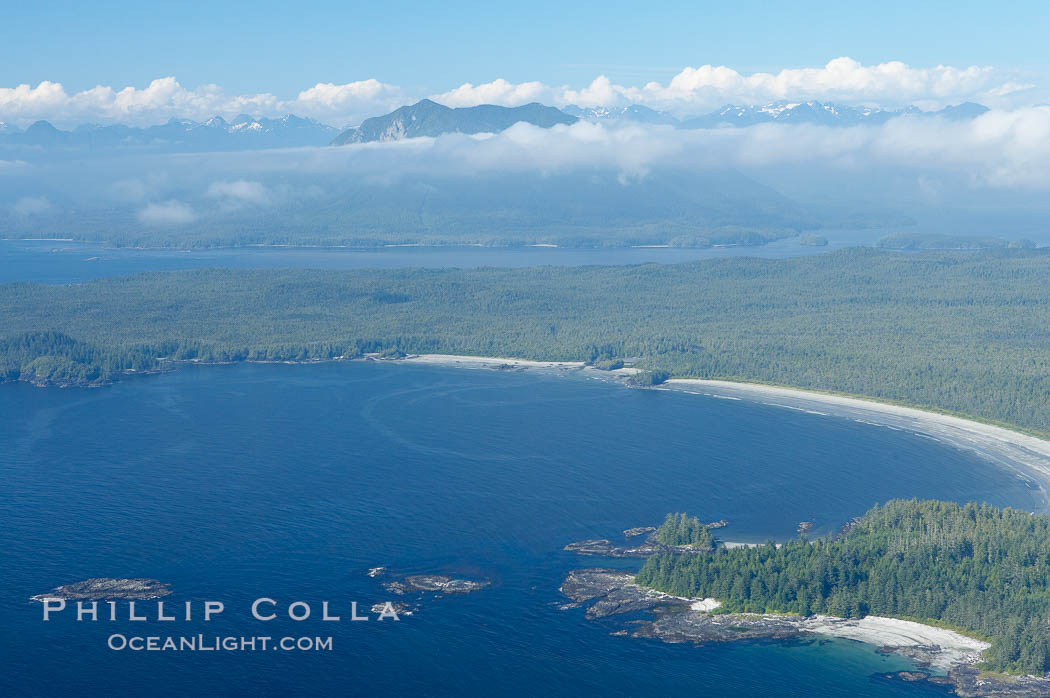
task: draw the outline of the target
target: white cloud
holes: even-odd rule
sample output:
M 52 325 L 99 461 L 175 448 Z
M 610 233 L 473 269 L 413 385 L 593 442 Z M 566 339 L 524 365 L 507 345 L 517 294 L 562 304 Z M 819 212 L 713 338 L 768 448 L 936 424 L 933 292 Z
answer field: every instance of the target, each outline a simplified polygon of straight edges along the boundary
M 557 95 L 555 90 L 539 82 L 527 82 L 515 84 L 501 78 L 488 83 L 476 85 L 465 83 L 456 88 L 441 94 L 432 95 L 431 99 L 447 106 L 456 107 L 467 107 L 482 104 L 494 104 L 508 106 L 517 106 L 533 102 L 549 102 L 554 100 Z
M 485 103 L 515 106 L 531 101 L 542 101 L 557 105 L 608 106 L 639 104 L 683 114 L 714 109 L 727 103 L 752 105 L 778 101 L 799 101 L 814 100 L 899 106 L 920 102 L 932 108 L 966 100 L 982 101 L 994 105 L 1004 104 L 1003 99 L 1036 88 L 1035 83 L 1015 81 L 1003 72 L 990 67 L 958 68 L 940 65 L 932 68 L 917 68 L 897 61 L 867 66 L 847 57 L 840 57 L 820 67 L 782 70 L 778 73 L 757 73 L 746 75 L 726 66 L 686 67 L 665 84 L 653 82 L 640 86 L 620 86 L 601 74 L 587 86 L 577 89 L 567 86 L 554 87 L 535 82 L 514 84 L 502 79 L 475 86 L 469 83 L 431 98 L 451 106 L 468 106 Z
M 370 80 L 337 85 L 320 83 L 302 92 L 293 100 L 282 100 L 272 94 L 226 95 L 218 85 L 204 85 L 191 90 L 184 88 L 173 76 L 152 80 L 148 87 L 140 89 L 130 86 L 118 90 L 102 85 L 70 95 L 60 83 L 45 81 L 35 87 L 25 84 L 12 88 L 0 88 L 0 118 L 23 124 L 43 118 L 59 125 L 82 123 L 122 123 L 136 125 L 154 125 L 173 117 L 204 120 L 216 115 L 231 118 L 242 113 L 258 116 L 278 116 L 291 113 L 340 125 L 386 111 L 399 105 L 404 99 L 400 88 Z
M 219 199 L 230 204 L 238 204 L 247 203 L 261 205 L 271 203 L 271 196 L 267 189 L 260 182 L 243 180 L 234 181 L 217 181 L 212 183 L 207 190 L 207 197 Z
M 321 83 L 301 92 L 293 102 L 281 103 L 294 113 L 310 117 L 339 126 L 358 123 L 365 118 L 393 110 L 409 99 L 399 87 L 383 83 L 372 79 L 343 84 Z
M 161 203 L 150 203 L 136 214 L 140 222 L 151 225 L 179 225 L 191 223 L 197 218 L 191 206 L 175 200 L 171 200 Z
M 118 200 L 125 201 L 138 201 L 146 198 L 148 194 L 148 188 L 145 182 L 137 178 L 129 178 L 114 182 L 110 187 L 110 194 Z
M 861 172 L 878 167 L 881 172 L 929 173 L 967 182 L 967 186 L 1050 191 L 1050 105 L 1006 111 L 994 109 L 972 120 L 952 121 L 931 117 L 903 117 L 882 124 L 841 128 L 812 125 L 766 124 L 738 129 L 678 130 L 671 127 L 623 123 L 579 123 L 545 129 L 521 123 L 499 134 L 483 136 L 456 134 L 386 143 L 370 143 L 339 148 L 303 150 L 301 155 L 282 154 L 279 164 L 275 156 L 251 155 L 256 167 L 382 177 L 393 183 L 400 173 L 443 173 L 474 174 L 505 171 L 555 172 L 591 168 L 612 169 L 633 178 L 661 168 L 684 169 L 734 167 L 758 174 L 771 167 L 797 167 L 809 170 Z
M 602 74 L 583 87 L 555 86 L 533 81 L 515 83 L 502 79 L 480 84 L 466 83 L 430 98 L 450 106 L 469 106 L 486 103 L 514 106 L 536 101 L 554 105 L 609 106 L 637 103 L 686 115 L 714 109 L 726 103 L 753 104 L 781 100 L 797 101 L 816 100 L 901 106 L 913 103 L 929 108 L 971 99 L 993 106 L 1028 106 L 1046 92 L 1033 82 L 992 67 L 914 67 L 897 61 L 867 66 L 844 56 L 822 66 L 782 70 L 776 73 L 744 74 L 725 66 L 686 67 L 665 84 L 618 85 Z M 216 114 L 228 118 L 244 112 L 254 116 L 277 116 L 290 113 L 313 118 L 341 127 L 419 100 L 420 96 L 372 78 L 344 83 L 318 83 L 287 100 L 268 93 L 228 95 L 217 84 L 186 89 L 173 76 L 153 80 L 146 88 L 99 86 L 70 95 L 59 82 L 44 81 L 34 87 L 26 84 L 0 89 L 0 119 L 24 125 L 39 118 L 63 125 L 90 122 L 150 125 L 175 117 L 204 120 Z
M 17 214 L 24 216 L 28 216 L 45 212 L 51 208 L 51 204 L 47 198 L 42 196 L 36 197 L 25 196 L 18 199 L 12 206 L 12 210 Z
M 720 101 L 754 103 L 763 101 L 812 99 L 849 102 L 864 101 L 897 104 L 909 103 L 916 100 L 959 100 L 974 97 L 1002 85 L 1003 76 L 993 68 L 973 66 L 963 69 L 940 65 L 933 68 L 915 68 L 900 62 L 889 62 L 871 66 L 865 66 L 848 57 L 837 58 L 818 68 L 786 69 L 775 74 L 765 73 L 743 75 L 727 67 L 706 65 L 698 68 L 688 67 L 675 76 L 666 87 L 653 82 L 640 89 L 626 89 L 624 95 L 661 102 L 710 103 Z

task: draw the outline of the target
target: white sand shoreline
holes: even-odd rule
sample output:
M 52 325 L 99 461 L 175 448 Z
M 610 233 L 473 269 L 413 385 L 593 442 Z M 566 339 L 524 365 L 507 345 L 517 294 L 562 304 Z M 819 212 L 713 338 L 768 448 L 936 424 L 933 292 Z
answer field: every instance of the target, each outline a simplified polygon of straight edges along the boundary
M 971 451 L 1018 474 L 1038 490 L 1050 509 L 1050 442 L 1012 430 L 958 417 L 875 401 L 804 390 L 728 381 L 693 379 L 669 379 L 661 388 L 702 394 L 709 397 L 755 401 L 772 406 L 822 416 L 844 417 L 874 426 L 903 430 L 929 437 L 955 447 Z M 962 664 L 976 664 L 990 644 L 951 630 L 890 617 L 870 616 L 860 619 L 847 619 L 825 616 L 796 619 L 801 631 L 858 641 L 928 662 L 932 669 L 943 672 Z M 413 363 L 447 365 L 475 368 L 515 367 L 578 370 L 587 368 L 583 362 L 547 362 L 505 358 L 450 355 L 418 355 L 401 360 Z M 688 601 L 693 612 L 710 612 L 722 605 L 714 598 L 686 599 L 660 593 L 664 597 Z M 589 369 L 606 376 L 623 378 L 632 373 L 631 369 L 608 372 Z M 726 547 L 740 547 L 760 544 L 733 542 Z
M 665 385 L 667 389 L 694 392 L 714 397 L 743 399 L 817 415 L 850 418 L 857 422 L 915 433 L 976 454 L 1014 473 L 1031 488 L 1038 490 L 1043 502 L 1043 510 L 1050 510 L 1050 442 L 1030 435 L 997 426 L 949 415 L 875 401 L 791 388 L 778 387 L 759 384 L 697 379 L 669 379 Z
M 585 368 L 585 362 L 540 361 L 514 358 L 488 357 L 460 355 L 432 354 L 420 354 L 418 355 L 410 355 L 395 361 L 415 364 L 448 365 L 470 368 L 498 368 L 504 366 L 527 368 L 580 369 Z
M 822 416 L 846 418 L 873 426 L 906 431 L 971 452 L 1011 472 L 1033 490 L 1037 490 L 1042 502 L 1041 511 L 1050 511 L 1050 441 L 1009 429 L 959 417 L 867 399 L 842 396 L 803 389 L 778 387 L 762 384 L 717 380 L 676 378 L 669 380 L 657 389 L 682 391 L 721 399 L 756 401 L 770 406 Z M 624 379 L 639 369 L 629 368 L 605 371 L 588 367 L 584 362 L 556 361 L 540 361 L 514 358 L 435 354 L 420 354 L 397 360 L 406 363 L 496 369 L 508 367 L 522 369 L 582 370 L 604 379 Z
M 901 649 L 922 651 L 922 656 L 933 668 L 944 671 L 961 664 L 974 664 L 980 661 L 982 653 L 990 647 L 989 643 L 969 637 L 952 630 L 922 624 L 917 622 L 870 615 L 860 619 L 846 619 L 824 616 L 815 616 L 800 621 L 802 631 L 855 640 L 880 647 L 892 648 L 899 653 Z

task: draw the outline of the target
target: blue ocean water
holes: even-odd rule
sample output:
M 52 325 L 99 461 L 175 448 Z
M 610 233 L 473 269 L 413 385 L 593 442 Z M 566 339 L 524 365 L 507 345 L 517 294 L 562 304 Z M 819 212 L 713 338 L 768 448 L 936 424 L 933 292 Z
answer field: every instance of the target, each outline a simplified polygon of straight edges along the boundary
M 199 249 L 155 249 L 113 248 L 97 244 L 56 240 L 0 240 L 0 282 L 72 283 L 145 271 L 165 271 L 211 267 L 238 268 L 298 268 L 329 269 L 426 267 L 431 268 L 521 267 L 541 265 L 566 266 L 660 263 L 680 263 L 702 259 L 746 256 L 777 258 L 819 254 L 856 244 L 871 244 L 878 236 L 876 231 L 829 231 L 829 243 L 826 247 L 801 246 L 796 238 L 789 238 L 758 247 L 672 248 L 657 247 L 577 248 L 520 247 L 506 248 L 457 246 L 354 248 L 250 247 Z
M 22 384 L 0 386 L 0 618 L 0 695 L 577 695 L 904 696 L 945 695 L 940 689 L 883 678 L 882 674 L 912 667 L 904 658 L 881 656 L 870 645 L 838 640 L 691 647 L 611 635 L 620 621 L 586 621 L 582 609 L 560 610 L 559 584 L 571 568 L 611 564 L 562 551 L 570 540 L 616 536 L 626 527 L 657 523 L 666 512 L 682 510 L 731 523 L 721 534 L 730 541 L 790 537 L 801 520 L 812 520 L 823 533 L 889 497 L 936 497 L 1035 508 L 1033 492 L 1017 479 L 964 452 L 900 431 L 757 404 L 673 392 L 632 390 L 572 374 L 491 371 L 375 363 L 252 365 L 189 368 L 93 390 L 41 390 Z M 61 584 L 97 576 L 155 578 L 173 585 L 172 602 L 222 600 L 227 611 L 210 622 L 75 622 L 70 611 L 45 624 L 31 596 Z M 399 621 L 347 623 L 350 600 L 366 606 L 392 597 L 365 573 L 380 564 L 396 575 L 431 572 L 490 579 L 494 586 L 467 596 L 426 598 L 417 614 Z M 109 634 L 332 636 L 332 652 L 130 652 L 106 648 Z M 310 602 L 315 614 L 307 621 L 254 622 L 247 611 L 253 598 Z M 345 618 L 339 624 L 317 620 L 323 599 Z

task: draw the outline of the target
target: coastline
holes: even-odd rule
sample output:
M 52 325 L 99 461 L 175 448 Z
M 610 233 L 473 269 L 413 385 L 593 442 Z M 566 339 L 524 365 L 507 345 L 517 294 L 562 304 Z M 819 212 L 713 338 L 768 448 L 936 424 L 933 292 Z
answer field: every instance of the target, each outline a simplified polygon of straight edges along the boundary
M 705 644 L 760 639 L 787 639 L 810 635 L 818 635 L 858 641 L 872 646 L 882 653 L 894 653 L 910 658 L 920 667 L 935 674 L 948 674 L 954 669 L 977 666 L 990 643 L 950 629 L 899 618 L 869 615 L 862 618 L 843 618 L 823 615 L 805 616 L 776 613 L 722 613 L 717 611 L 722 605 L 717 599 L 680 597 L 637 584 L 633 572 L 616 569 L 590 568 L 572 570 L 558 590 L 573 602 L 560 606 L 563 611 L 585 606 L 585 619 L 592 620 L 626 616 L 624 634 L 636 637 L 652 638 L 671 643 Z M 652 613 L 650 620 L 629 620 L 639 612 Z
M 873 426 L 906 431 L 958 448 L 976 453 L 983 458 L 1009 470 L 1039 492 L 1044 502 L 1043 511 L 1050 511 L 1050 441 L 1011 429 L 951 415 L 878 401 L 801 389 L 731 381 L 677 378 L 669 380 L 658 389 L 673 390 L 725 399 L 742 399 L 784 409 L 790 409 L 816 415 L 846 418 Z
M 863 642 L 881 648 L 894 648 L 898 654 L 912 656 L 912 651 L 923 648 L 938 647 L 939 651 L 928 653 L 926 660 L 930 667 L 945 672 L 959 665 L 973 665 L 979 662 L 982 653 L 990 647 L 990 643 L 970 637 L 956 631 L 912 621 L 880 616 L 868 616 L 858 619 L 846 619 L 819 615 L 799 621 L 801 631 Z
M 952 415 L 865 398 L 852 397 L 810 390 L 722 380 L 683 378 L 672 378 L 652 390 L 671 390 L 717 398 L 756 402 L 769 406 L 817 415 L 851 419 L 871 426 L 905 431 L 974 453 L 996 465 L 1005 468 L 1038 491 L 1043 502 L 1042 510 L 1050 513 L 1050 441 L 1012 429 Z M 641 369 L 625 368 L 608 371 L 597 369 L 580 362 L 562 361 L 541 361 L 511 358 L 440 354 L 419 354 L 391 361 L 397 363 L 456 366 L 460 368 L 577 370 L 605 380 L 625 380 Z
M 525 359 L 443 354 L 413 354 L 403 358 L 390 360 L 397 363 L 403 363 L 437 365 L 450 365 L 465 368 L 476 368 L 499 369 L 503 367 L 534 369 L 583 369 L 587 365 L 581 361 L 572 362 L 560 361 L 542 361 Z
M 896 654 L 911 660 L 916 668 L 882 674 L 883 678 L 947 687 L 963 698 L 1007 697 L 1026 698 L 1050 695 L 1050 677 L 1025 675 L 986 673 L 980 667 L 982 656 L 991 646 L 988 642 L 954 630 L 905 619 L 881 616 L 842 618 L 822 615 L 806 616 L 772 613 L 721 613 L 718 600 L 679 597 L 637 585 L 632 572 L 619 569 L 589 568 L 570 571 L 558 590 L 571 601 L 558 607 L 564 611 L 583 609 L 584 618 L 589 621 L 612 620 L 616 629 L 610 635 L 650 639 L 673 644 L 686 643 L 694 646 L 745 641 L 779 641 L 821 636 L 860 642 L 875 648 L 879 654 Z
M 901 405 L 866 397 L 857 397 L 800 388 L 713 379 L 671 378 L 660 385 L 645 389 L 675 391 L 729 400 L 746 400 L 770 406 L 822 416 L 845 418 L 872 426 L 904 431 L 977 454 L 984 459 L 1009 471 L 1039 493 L 1042 502 L 1041 512 L 1050 512 L 1050 441 L 1016 429 L 922 408 Z M 622 383 L 643 369 L 628 367 L 611 370 L 598 369 L 581 361 L 551 361 L 505 357 L 446 354 L 413 354 L 396 358 L 383 358 L 378 353 L 360 357 L 338 357 L 303 361 L 285 360 L 244 360 L 245 363 L 313 364 L 344 361 L 375 361 L 397 364 L 438 365 L 470 369 L 568 371 L 584 373 L 590 378 Z M 172 371 L 180 365 L 222 365 L 241 362 L 204 362 L 197 360 L 173 361 L 168 359 L 158 368 L 138 371 L 128 370 L 125 375 L 148 375 Z M 97 381 L 85 383 L 58 383 L 18 378 L 37 387 L 104 387 L 113 381 Z

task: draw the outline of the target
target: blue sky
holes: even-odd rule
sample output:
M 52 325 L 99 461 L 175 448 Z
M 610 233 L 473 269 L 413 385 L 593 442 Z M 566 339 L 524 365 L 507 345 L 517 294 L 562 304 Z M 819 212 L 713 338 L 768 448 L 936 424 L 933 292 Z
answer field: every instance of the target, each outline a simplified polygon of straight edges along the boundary
M 132 2 L 84 2 L 10 3 L 4 13 L 7 31 L 0 47 L 0 87 L 54 80 L 74 92 L 100 84 L 145 86 L 154 78 L 175 75 L 184 86 L 216 83 L 235 93 L 269 92 L 285 98 L 317 82 L 343 83 L 372 77 L 420 93 L 439 92 L 468 81 L 476 83 L 501 78 L 514 82 L 533 80 L 554 84 L 581 84 L 602 73 L 625 85 L 667 80 L 685 66 L 726 65 L 744 73 L 823 64 L 837 56 L 849 56 L 867 65 L 896 59 L 915 66 L 987 65 L 1037 75 L 1047 71 L 1050 3 L 1043 1 L 999 2 L 718 2 L 714 3 L 542 2 L 517 3 L 301 2 L 248 2 L 152 3 Z
M 118 122 L 142 125 L 178 118 L 301 115 L 343 127 L 427 96 L 454 107 L 491 103 L 511 106 L 536 101 L 554 105 L 615 106 L 637 103 L 684 116 L 706 113 L 723 105 L 815 100 L 898 108 L 910 104 L 929 110 L 967 100 L 1007 109 L 1050 103 L 1050 59 L 1045 47 L 1050 31 L 1050 2 L 870 2 L 745 2 L 641 4 L 621 2 L 442 3 L 372 2 L 365 3 L 225 2 L 201 3 L 82 2 L 20 3 L 5 10 L 5 40 L 0 43 L 0 122 L 22 126 L 42 118 L 59 125 Z

